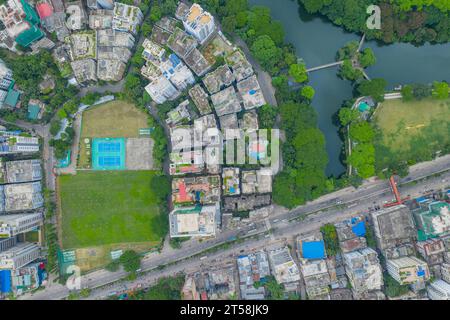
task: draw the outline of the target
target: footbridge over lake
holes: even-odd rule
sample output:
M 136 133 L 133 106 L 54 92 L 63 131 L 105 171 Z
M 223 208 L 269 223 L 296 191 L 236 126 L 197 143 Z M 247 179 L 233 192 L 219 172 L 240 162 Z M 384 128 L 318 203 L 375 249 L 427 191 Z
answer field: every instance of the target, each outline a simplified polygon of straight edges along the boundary
M 340 65 L 342 65 L 344 61 L 339 61 L 337 62 L 326 64 L 319 66 L 307 69 L 306 71 L 309 72 L 311 72 L 323 69 Z

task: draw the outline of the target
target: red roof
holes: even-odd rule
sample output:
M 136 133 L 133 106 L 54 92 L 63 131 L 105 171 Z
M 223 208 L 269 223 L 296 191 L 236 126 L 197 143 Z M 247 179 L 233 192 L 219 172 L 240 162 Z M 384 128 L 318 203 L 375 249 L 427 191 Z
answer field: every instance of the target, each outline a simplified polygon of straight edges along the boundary
M 36 9 L 40 18 L 43 19 L 48 17 L 52 15 L 53 13 L 53 8 L 47 3 L 41 3 L 36 5 Z
M 201 300 L 208 300 L 206 292 L 202 292 L 201 295 Z
M 184 182 L 180 182 L 178 188 L 179 186 L 179 200 L 183 202 L 186 201 L 188 201 L 188 198 L 186 190 L 186 184 L 185 186 Z

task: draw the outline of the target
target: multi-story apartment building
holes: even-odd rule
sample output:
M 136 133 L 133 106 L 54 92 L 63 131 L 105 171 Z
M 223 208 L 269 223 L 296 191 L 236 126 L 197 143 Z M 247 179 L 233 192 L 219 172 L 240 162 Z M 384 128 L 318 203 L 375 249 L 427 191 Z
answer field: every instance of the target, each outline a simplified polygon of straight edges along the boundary
M 13 247 L 0 253 L 0 270 L 9 269 L 9 270 L 14 269 L 20 268 L 39 258 L 41 251 L 40 246 L 32 243 L 21 243 Z
M 148 84 L 145 88 L 147 92 L 156 103 L 161 104 L 168 100 L 172 100 L 178 97 L 180 93 L 172 83 L 168 79 L 161 75 L 160 77 Z
M 10 238 L 0 239 L 0 252 L 6 251 L 7 250 L 15 246 L 17 242 L 17 237 L 12 237 Z
M 43 221 L 43 217 L 42 213 L 36 212 L 37 213 L 24 214 L 0 215 L 0 238 L 8 238 L 16 236 L 16 235 L 30 231 L 41 225 Z
M 202 44 L 207 40 L 210 35 L 214 32 L 216 28 L 213 16 L 208 12 L 204 11 L 200 5 L 194 3 L 191 7 L 189 11 L 182 19 L 185 29 L 188 33 L 192 35 Z
M 442 280 L 437 280 L 427 286 L 427 290 L 428 296 L 431 300 L 450 300 L 450 284 Z
M 350 282 L 354 296 L 357 297 L 364 295 L 371 291 L 381 290 L 383 283 L 383 278 L 381 266 L 376 251 L 370 248 L 365 248 L 359 250 L 343 254 L 343 259 L 345 270 Z
M 409 284 L 413 284 L 417 282 L 429 280 L 430 275 L 427 263 L 413 256 L 411 257 L 403 257 L 395 259 L 387 260 L 387 271 L 396 281 L 402 285 Z

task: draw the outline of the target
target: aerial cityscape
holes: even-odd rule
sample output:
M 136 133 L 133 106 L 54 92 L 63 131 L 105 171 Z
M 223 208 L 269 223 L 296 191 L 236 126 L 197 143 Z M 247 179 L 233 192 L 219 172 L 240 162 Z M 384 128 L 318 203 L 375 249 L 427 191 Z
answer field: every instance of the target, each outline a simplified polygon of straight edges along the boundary
M 309 300 L 450 300 L 450 1 L 387 0 L 0 0 L 0 300 L 160 300 L 203 301 L 259 300 L 258 304 L 242 313 L 262 316 L 269 311 L 263 301 L 286 300 L 297 305 Z M 201 310 L 184 303 L 177 314 L 201 315 Z

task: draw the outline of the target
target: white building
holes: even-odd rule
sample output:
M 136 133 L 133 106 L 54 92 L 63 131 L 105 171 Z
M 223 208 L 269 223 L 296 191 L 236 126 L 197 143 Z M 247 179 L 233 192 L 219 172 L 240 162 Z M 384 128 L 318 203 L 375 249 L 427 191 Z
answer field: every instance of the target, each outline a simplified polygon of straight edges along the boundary
M 329 286 L 331 283 L 331 281 L 326 262 L 324 259 L 315 259 L 313 260 L 300 258 L 300 266 L 307 294 L 310 299 L 319 296 L 327 295 L 330 290 Z
M 0 154 L 18 153 L 37 152 L 39 151 L 39 142 L 38 138 L 33 137 L 15 136 L 0 136 Z
M 450 263 L 443 263 L 441 266 L 441 274 L 442 280 L 446 281 L 446 282 L 450 283 Z
M 275 277 L 278 283 L 288 283 L 298 281 L 300 280 L 300 272 L 289 251 L 288 247 L 277 249 L 269 252 L 269 258 L 272 268 Z
M 21 243 L 3 252 L 0 252 L 0 270 L 4 270 L 6 269 L 13 270 L 24 266 L 32 262 L 40 257 L 40 246 L 30 243 Z
M 43 217 L 42 213 L 36 212 L 37 213 L 25 214 L 18 214 L 4 215 L 0 215 L 0 238 L 9 238 L 32 230 L 42 225 L 43 221 Z
M 151 81 L 147 91 L 155 102 L 162 103 L 168 100 L 172 100 L 178 97 L 179 93 L 184 90 L 189 86 L 195 83 L 195 79 L 194 76 L 190 70 L 175 54 L 171 54 L 168 58 L 163 58 L 164 52 L 153 46 L 148 42 L 143 53 L 143 56 L 147 61 L 146 65 L 142 67 L 141 74 Z M 167 80 L 162 80 L 163 77 Z
M 145 89 L 147 92 L 156 103 L 161 104 L 168 100 L 172 100 L 178 97 L 180 93 L 172 83 L 168 79 L 163 76 L 160 76 L 145 87 Z
M 437 280 L 427 286 L 427 290 L 428 296 L 431 300 L 450 300 L 450 284 L 442 280 Z
M 390 275 L 398 282 L 402 285 L 408 284 L 412 284 L 422 280 L 425 281 L 429 279 L 430 275 L 429 271 L 428 266 L 425 262 L 413 256 L 411 257 L 403 257 L 395 259 L 387 260 L 387 270 Z
M 172 238 L 181 237 L 202 237 L 215 236 L 218 222 L 220 222 L 220 205 L 217 203 L 216 205 L 202 206 L 175 208 L 169 215 L 170 229 L 170 235 Z
M 215 27 L 214 17 L 210 13 L 203 10 L 200 5 L 194 3 L 191 7 L 189 11 L 182 19 L 185 29 L 188 33 L 192 35 L 202 44 L 206 41 L 211 34 L 215 31 L 216 25 Z
M 13 82 L 13 74 L 11 70 L 11 69 L 8 68 L 3 61 L 3 60 L 0 59 L 0 89 L 6 91 L 7 91 Z
M 160 63 L 159 67 L 162 73 L 178 90 L 182 91 L 186 89 L 190 85 L 195 83 L 195 79 L 194 76 L 190 70 L 175 54 L 171 54 L 168 58 L 164 60 Z
M 25 19 L 26 15 L 20 0 L 9 0 L 7 1 L 3 1 L 0 7 L 0 20 L 3 24 L 9 36 L 14 39 L 20 34 L 24 31 L 29 29 L 30 27 L 29 23 Z
M 362 295 L 370 291 L 381 290 L 383 283 L 383 278 L 382 271 L 376 251 L 370 248 L 365 248 L 363 249 L 343 254 L 343 259 L 346 273 L 352 286 L 353 291 L 355 296 Z

